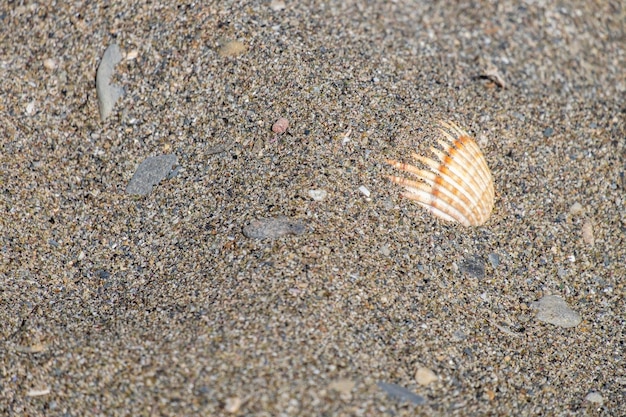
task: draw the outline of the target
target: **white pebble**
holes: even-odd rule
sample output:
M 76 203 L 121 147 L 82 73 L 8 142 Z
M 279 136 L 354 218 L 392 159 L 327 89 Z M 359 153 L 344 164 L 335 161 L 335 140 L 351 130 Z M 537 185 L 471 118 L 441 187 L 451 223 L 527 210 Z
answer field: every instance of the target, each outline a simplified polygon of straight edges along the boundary
M 366 197 L 370 197 L 370 193 L 371 194 L 367 187 L 363 186 L 360 186 L 359 189 L 359 191 L 365 195 Z
M 576 216 L 582 213 L 583 211 L 583 207 L 580 203 L 576 202 L 571 206 L 569 211 L 572 216 Z
M 286 5 L 284 1 L 280 0 L 272 0 L 270 4 L 270 8 L 274 11 L 280 11 L 284 9 L 285 9 Z
M 315 201 L 322 201 L 326 198 L 328 193 L 325 190 L 321 189 L 317 189 L 313 190 L 308 190 L 308 195 Z
M 242 403 L 242 402 L 241 398 L 237 397 L 232 397 L 227 399 L 225 403 L 224 410 L 228 413 L 233 414 L 238 413 L 241 407 Z
M 589 392 L 585 398 L 588 401 L 596 404 L 601 405 L 603 404 L 604 400 L 600 393 L 596 392 Z
M 32 115 L 35 113 L 36 105 L 36 101 L 33 100 L 27 105 L 25 111 L 28 116 Z
M 415 377 L 416 381 L 422 386 L 426 386 L 433 382 L 438 380 L 437 375 L 433 371 L 429 369 L 424 367 L 420 367 L 417 371 Z
M 46 69 L 51 70 L 52 70 L 56 69 L 57 65 L 57 64 L 55 60 L 51 58 L 48 58 L 43 61 L 43 65 Z

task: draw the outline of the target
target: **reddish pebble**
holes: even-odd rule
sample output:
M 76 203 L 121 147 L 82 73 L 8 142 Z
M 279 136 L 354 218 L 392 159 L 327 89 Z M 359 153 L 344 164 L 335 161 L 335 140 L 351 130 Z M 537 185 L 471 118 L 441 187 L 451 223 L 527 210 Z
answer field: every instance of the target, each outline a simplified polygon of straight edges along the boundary
M 272 127 L 272 131 L 277 134 L 281 134 L 285 132 L 288 128 L 289 126 L 289 122 L 287 119 L 283 118 L 279 118 L 273 125 Z

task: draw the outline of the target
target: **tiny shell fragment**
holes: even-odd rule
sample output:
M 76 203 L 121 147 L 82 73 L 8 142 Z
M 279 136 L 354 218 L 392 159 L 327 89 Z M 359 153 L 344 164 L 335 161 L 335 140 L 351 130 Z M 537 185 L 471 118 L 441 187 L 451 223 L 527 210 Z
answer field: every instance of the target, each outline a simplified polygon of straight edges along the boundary
M 272 239 L 281 237 L 290 234 L 299 235 L 305 233 L 305 225 L 300 221 L 290 219 L 285 216 L 281 216 L 274 218 L 267 218 L 253 221 L 243 228 L 243 233 L 246 237 L 254 239 Z
M 277 134 L 281 134 L 287 131 L 287 130 L 289 126 L 289 122 L 287 119 L 283 118 L 279 118 L 273 125 L 272 127 L 272 131 Z
M 51 393 L 51 389 L 48 387 L 45 388 L 41 389 L 33 389 L 29 390 L 26 394 L 26 396 L 31 397 L 36 397 L 45 396 Z
M 231 397 L 226 400 L 225 404 L 224 409 L 227 413 L 234 414 L 238 413 L 240 409 L 243 402 L 241 398 L 237 397 Z
M 56 69 L 57 65 L 57 64 L 55 60 L 51 58 L 48 58 L 43 61 L 43 65 L 46 69 L 51 70 L 52 70 Z
M 506 83 L 505 81 L 498 70 L 495 66 L 491 66 L 485 70 L 482 75 L 482 77 L 483 77 L 490 80 L 495 83 L 495 84 L 501 88 L 505 89 L 506 87 Z
M 125 58 L 125 60 L 129 61 L 133 60 L 137 58 L 139 54 L 139 51 L 135 49 L 126 53 Z

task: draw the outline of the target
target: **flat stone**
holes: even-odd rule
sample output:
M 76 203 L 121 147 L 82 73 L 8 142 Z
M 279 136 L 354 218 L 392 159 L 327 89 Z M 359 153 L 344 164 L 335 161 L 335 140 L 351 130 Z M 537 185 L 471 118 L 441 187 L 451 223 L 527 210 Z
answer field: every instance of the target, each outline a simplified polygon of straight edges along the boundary
M 174 155 L 168 154 L 170 155 L 163 155 L 146 158 L 139 166 L 130 181 L 126 189 L 127 194 L 144 195 L 149 194 L 152 190 L 154 185 L 156 185 L 162 180 L 167 177 L 172 170 L 172 168 L 177 162 L 177 157 Z
M 596 404 L 601 405 L 604 403 L 604 399 L 600 393 L 596 392 L 589 392 L 585 398 L 585 400 Z
M 243 233 L 246 237 L 256 239 L 273 239 L 281 237 L 288 234 L 299 235 L 305 233 L 305 226 L 303 222 L 290 219 L 284 216 L 280 216 L 278 217 L 255 220 L 243 228 Z
M 391 383 L 382 382 L 378 382 L 377 385 L 380 389 L 386 392 L 390 398 L 392 398 L 401 402 L 408 402 L 413 404 L 420 405 L 426 403 L 425 398 L 401 386 Z
M 484 260 L 480 257 L 475 255 L 471 257 L 466 258 L 460 263 L 459 268 L 461 272 L 466 273 L 473 277 L 478 278 L 483 278 L 485 275 L 485 269 Z
M 122 96 L 124 92 L 123 88 L 114 85 L 110 83 L 111 79 L 113 75 L 115 66 L 122 60 L 123 56 L 117 44 L 111 44 L 105 51 L 101 62 L 97 70 L 96 83 L 96 90 L 97 94 L 101 121 L 103 121 L 110 115 L 117 100 Z
M 577 326 L 581 321 L 580 315 L 569 307 L 565 301 L 559 296 L 548 295 L 531 304 L 531 307 L 538 310 L 536 318 L 540 321 L 555 325 L 561 327 L 568 328 Z

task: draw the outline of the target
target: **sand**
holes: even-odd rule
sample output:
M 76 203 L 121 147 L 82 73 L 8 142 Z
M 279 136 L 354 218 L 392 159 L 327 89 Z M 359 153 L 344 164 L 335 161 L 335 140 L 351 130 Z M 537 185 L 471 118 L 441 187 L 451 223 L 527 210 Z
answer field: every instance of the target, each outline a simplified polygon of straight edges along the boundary
M 257 2 L 216 1 L 206 4 L 73 2 L 0 4 L 0 213 L 0 414 L 14 416 L 152 416 L 233 415 L 279 416 L 626 415 L 626 9 L 618 2 L 439 2 L 434 5 L 411 1 L 273 1 Z M 491 168 L 497 193 L 493 215 L 483 227 L 469 228 L 441 221 L 404 197 L 386 175 L 396 174 L 384 158 L 408 161 L 413 150 L 426 155 L 435 141 L 437 120 L 452 120 L 475 136 Z M 105 49 L 115 42 L 125 54 L 110 82 L 126 91 L 103 123 L 100 118 L 94 78 Z M 178 168 L 144 196 L 128 195 L 125 189 L 143 159 L 175 154 Z M 560 296 L 582 321 L 568 328 L 538 320 L 533 306 L 546 295 Z M 243 233 L 245 226 L 276 217 L 286 219 L 285 233 L 267 240 Z M 290 122 L 286 132 L 274 133 L 271 126 L 282 117 Z

